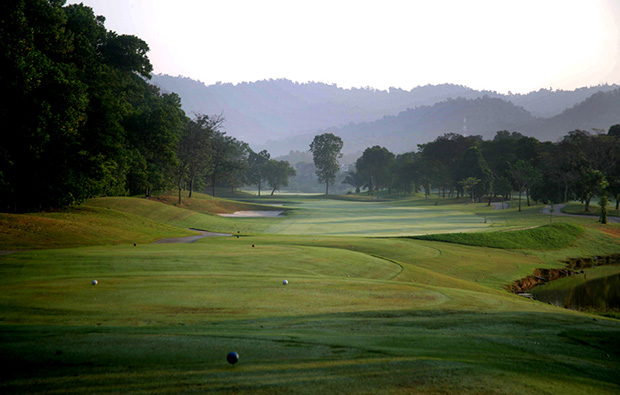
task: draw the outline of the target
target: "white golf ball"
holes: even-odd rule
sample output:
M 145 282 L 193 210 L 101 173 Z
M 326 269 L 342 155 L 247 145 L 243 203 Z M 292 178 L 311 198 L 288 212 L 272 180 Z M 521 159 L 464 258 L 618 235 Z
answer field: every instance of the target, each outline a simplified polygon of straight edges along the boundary
M 287 285 L 288 283 L 288 281 L 287 280 L 283 280 L 283 285 Z
M 92 285 L 97 285 L 98 283 L 98 281 L 97 280 L 93 280 L 92 283 Z

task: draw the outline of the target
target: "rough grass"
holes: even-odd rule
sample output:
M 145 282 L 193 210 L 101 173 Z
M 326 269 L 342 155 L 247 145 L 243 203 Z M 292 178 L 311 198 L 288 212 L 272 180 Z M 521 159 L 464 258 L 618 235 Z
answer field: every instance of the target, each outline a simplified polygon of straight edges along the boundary
M 0 250 L 52 248 L 62 248 L 87 245 L 149 243 L 161 238 L 186 236 L 196 233 L 176 227 L 130 212 L 125 212 L 86 204 L 78 207 L 72 207 L 62 211 L 55 212 L 24 214 L 10 214 L 0 213 Z
M 0 250 L 9 250 L 51 248 L 108 244 L 137 244 L 150 243 L 160 238 L 179 237 L 197 234 L 187 229 L 191 228 L 214 231 L 249 233 L 259 232 L 280 219 L 267 219 L 244 221 L 235 221 L 215 215 L 220 212 L 231 212 L 245 210 L 273 210 L 273 207 L 255 204 L 236 202 L 195 193 L 192 199 L 184 198 L 183 208 L 172 204 L 174 197 L 166 196 L 150 199 L 130 197 L 112 197 L 91 199 L 81 205 L 54 212 L 19 214 L 0 213 Z
M 476 233 L 440 234 L 421 236 L 415 236 L 415 239 L 437 241 L 475 246 L 506 249 L 519 249 L 552 250 L 564 248 L 574 244 L 578 237 L 582 235 L 584 231 L 583 227 L 577 225 L 565 223 L 561 223 L 520 230 L 496 232 Z

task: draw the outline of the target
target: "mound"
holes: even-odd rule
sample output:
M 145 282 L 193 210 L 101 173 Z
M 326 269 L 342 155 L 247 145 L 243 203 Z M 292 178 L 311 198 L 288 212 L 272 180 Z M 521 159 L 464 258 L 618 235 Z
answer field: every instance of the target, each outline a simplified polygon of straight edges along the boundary
M 505 249 L 523 249 L 554 250 L 564 248 L 573 244 L 583 234 L 584 229 L 577 225 L 566 223 L 558 223 L 530 229 L 506 232 L 464 233 L 440 234 L 410 237 L 415 239 L 437 241 L 475 246 Z

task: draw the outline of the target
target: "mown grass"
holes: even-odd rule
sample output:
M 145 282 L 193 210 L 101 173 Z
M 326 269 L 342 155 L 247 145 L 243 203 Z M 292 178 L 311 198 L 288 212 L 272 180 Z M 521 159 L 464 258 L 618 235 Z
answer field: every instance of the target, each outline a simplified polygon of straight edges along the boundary
M 415 239 L 437 241 L 476 246 L 505 249 L 522 249 L 551 250 L 564 248 L 574 244 L 578 237 L 583 234 L 584 229 L 577 225 L 565 223 L 560 223 L 520 230 L 497 232 L 445 234 L 437 234 L 421 236 L 414 236 Z
M 205 238 L 193 244 L 169 245 L 120 243 L 110 235 L 97 246 L 26 251 L 0 257 L 0 354 L 11 364 L 0 371 L 1 393 L 178 393 L 201 392 L 234 393 L 618 393 L 620 387 L 619 321 L 558 308 L 512 295 L 503 287 L 539 267 L 560 266 L 559 258 L 620 252 L 619 237 L 601 233 L 598 225 L 577 217 L 572 227 L 568 216 L 549 230 L 581 231 L 569 245 L 555 249 L 502 249 L 389 236 L 397 228 L 420 232 L 447 231 L 456 226 L 484 230 L 497 238 L 522 231 L 494 233 L 494 229 L 542 225 L 549 219 L 533 211 L 502 211 L 504 222 L 483 224 L 482 215 L 493 212 L 480 205 L 455 203 L 437 207 L 414 197 L 408 201 L 354 202 L 295 197 L 277 198 L 287 206 L 298 208 L 283 218 L 222 218 L 211 214 L 142 199 L 98 199 L 80 207 L 87 211 L 67 213 L 77 227 L 103 216 L 118 217 L 116 234 L 129 234 L 131 229 L 152 232 L 143 239 L 164 237 L 190 226 L 210 230 L 246 228 L 241 237 Z M 242 358 L 234 368 L 226 363 L 225 355 L 236 350 Z M 69 243 L 75 232 L 55 235 Z M 134 229 L 138 217 L 145 222 Z
M 593 204 L 590 205 L 590 211 L 585 211 L 585 204 L 576 204 L 572 203 L 565 206 L 562 210 L 563 213 L 570 214 L 584 215 L 600 217 L 601 214 L 601 210 L 600 206 Z M 609 216 L 620 217 L 620 211 L 612 208 L 616 205 L 611 205 L 607 207 L 607 215 Z
M 444 244 L 433 248 L 431 242 L 401 239 L 380 239 L 284 236 L 257 236 L 242 238 L 203 239 L 195 244 L 98 247 L 23 252 L 0 258 L 0 352 L 13 363 L 3 370 L 0 387 L 4 393 L 43 392 L 51 391 L 100 393 L 113 391 L 161 393 L 198 391 L 231 392 L 334 392 L 367 393 L 495 391 L 560 392 L 572 390 L 612 394 L 619 386 L 617 370 L 620 355 L 599 348 L 600 341 L 613 341 L 620 333 L 617 323 L 533 302 L 469 279 L 495 269 L 495 276 L 505 282 L 517 273 L 517 264 L 527 266 L 534 260 L 520 253 L 497 251 L 505 257 L 485 256 L 475 247 Z M 242 357 L 234 369 L 226 364 L 225 355 L 235 349 Z M 582 342 L 583 333 L 597 333 L 596 340 Z M 89 283 L 95 278 L 100 281 L 96 287 Z

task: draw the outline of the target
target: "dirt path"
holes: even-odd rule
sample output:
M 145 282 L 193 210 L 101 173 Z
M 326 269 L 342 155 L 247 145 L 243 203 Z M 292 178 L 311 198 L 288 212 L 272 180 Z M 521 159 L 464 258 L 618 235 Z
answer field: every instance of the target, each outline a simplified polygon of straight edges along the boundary
M 541 210 L 541 214 L 552 215 L 557 216 L 580 217 L 585 217 L 598 218 L 595 216 L 585 215 L 573 214 L 569 214 L 561 212 L 561 209 L 567 205 L 565 204 L 554 204 L 553 207 L 553 211 L 554 212 L 550 213 L 550 207 L 549 205 L 542 209 Z M 620 217 L 607 216 L 608 223 L 620 223 Z
M 197 229 L 189 229 L 200 233 L 200 235 L 175 238 L 169 238 L 157 240 L 152 244 L 161 244 L 182 243 L 193 243 L 198 240 L 207 237 L 221 237 L 232 236 L 232 234 L 211 232 Z

